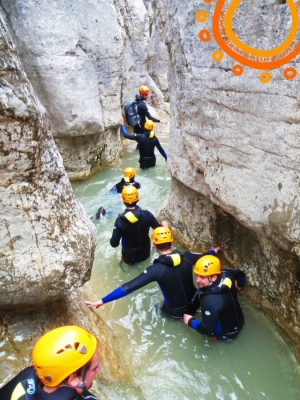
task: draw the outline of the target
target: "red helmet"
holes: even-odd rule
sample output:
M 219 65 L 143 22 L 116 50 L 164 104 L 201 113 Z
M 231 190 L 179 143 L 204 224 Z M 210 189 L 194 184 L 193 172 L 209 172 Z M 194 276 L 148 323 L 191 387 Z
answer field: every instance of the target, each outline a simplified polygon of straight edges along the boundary
M 148 87 L 146 86 L 140 86 L 139 90 L 140 94 L 145 95 L 149 94 L 150 91 Z

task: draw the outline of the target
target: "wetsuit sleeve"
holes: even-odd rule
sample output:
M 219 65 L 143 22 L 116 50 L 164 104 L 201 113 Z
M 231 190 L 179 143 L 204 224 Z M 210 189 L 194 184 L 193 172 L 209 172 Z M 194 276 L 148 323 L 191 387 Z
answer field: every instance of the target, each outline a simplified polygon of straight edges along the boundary
M 161 145 L 158 139 L 156 137 L 156 142 L 155 146 L 156 146 L 160 153 L 165 159 L 166 161 L 167 159 L 167 155 Z
M 227 268 L 223 270 L 225 272 L 225 276 L 231 278 L 236 281 L 237 281 L 237 283 L 240 288 L 244 286 L 246 281 L 246 277 L 244 272 L 238 269 L 235 269 Z
M 121 125 L 121 132 L 125 138 L 130 139 L 128 140 L 133 140 L 138 142 L 139 141 L 139 137 L 135 134 L 134 135 L 130 134 L 126 131 L 126 129 L 124 125 Z
M 185 253 L 185 257 L 194 265 L 198 260 L 200 258 L 206 255 L 214 255 L 216 254 L 214 250 L 210 250 L 204 253 L 188 252 Z
M 103 303 L 105 303 L 116 300 L 120 298 L 124 297 L 141 288 L 151 282 L 155 281 L 159 279 L 156 269 L 152 266 L 150 266 L 141 274 L 132 280 L 128 282 L 117 288 L 109 294 L 102 299 Z
M 154 122 L 160 123 L 160 120 L 155 118 L 151 116 L 148 110 L 148 109 L 147 105 L 143 102 L 140 102 L 138 105 L 138 110 L 140 115 L 142 115 L 146 116 L 146 117 Z
M 103 303 L 107 303 L 108 302 L 113 301 L 126 296 L 131 293 L 129 291 L 125 291 L 122 286 L 120 286 L 110 293 L 103 298 L 102 299 Z
M 111 246 L 113 247 L 117 247 L 119 246 L 123 231 L 120 219 L 120 217 L 118 217 L 115 222 L 112 235 L 110 241 Z
M 32 377 L 33 369 L 33 367 L 28 367 L 22 371 L 17 375 L 10 381 L 0 389 L 0 399 L 3 400 L 10 400 L 13 392 L 18 383 L 27 378 Z
M 202 321 L 197 320 L 192 317 L 187 324 L 199 333 L 209 336 L 213 336 L 215 327 L 218 319 L 219 313 L 222 308 L 222 296 L 217 294 L 207 295 L 202 297 L 201 299 Z
M 138 276 L 132 280 L 122 285 L 123 290 L 130 293 L 139 289 L 154 281 L 159 281 L 160 277 L 162 274 L 162 270 L 158 271 L 160 270 L 155 265 L 151 265 Z

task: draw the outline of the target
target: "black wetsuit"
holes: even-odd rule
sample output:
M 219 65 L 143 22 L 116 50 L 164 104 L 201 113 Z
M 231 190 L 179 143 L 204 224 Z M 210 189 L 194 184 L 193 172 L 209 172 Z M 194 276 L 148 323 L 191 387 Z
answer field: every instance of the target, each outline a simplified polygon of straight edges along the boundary
M 175 250 L 171 254 L 159 256 L 152 265 L 145 270 L 139 276 L 117 288 L 101 300 L 105 303 L 118 299 L 127 295 L 143 287 L 152 282 L 157 282 L 164 296 L 164 302 L 162 309 L 166 314 L 176 318 L 181 318 L 184 313 L 194 314 L 199 306 L 199 297 L 195 296 L 197 290 L 193 282 L 193 266 L 200 257 L 206 254 L 215 254 L 214 250 L 211 250 L 207 253 L 197 253 L 187 252 L 181 253 Z
M 84 400 L 82 399 L 91 400 L 97 400 L 97 398 L 85 389 L 80 396 L 75 389 L 68 387 L 61 387 L 52 393 L 47 393 L 42 390 L 43 385 L 36 374 L 33 367 L 26 368 L 0 389 L 0 399 L 3 400 Z M 13 399 L 12 394 L 15 391 Z
M 123 188 L 126 186 L 133 186 L 137 188 L 138 189 L 140 189 L 141 185 L 132 178 L 122 178 L 120 182 L 115 185 L 110 191 L 112 193 L 114 192 L 121 193 Z
M 146 121 L 146 118 L 155 122 L 159 123 L 161 121 L 151 116 L 148 110 L 148 108 L 145 102 L 145 100 L 140 94 L 136 94 L 135 100 L 137 103 L 138 109 L 138 113 L 140 117 L 140 122 L 138 125 L 134 126 L 134 132 L 137 133 L 143 133 L 144 129 L 144 125 Z
M 134 264 L 146 260 L 150 255 L 150 244 L 149 233 L 150 227 L 154 229 L 162 225 L 156 220 L 156 219 L 151 212 L 147 210 L 143 210 L 138 206 L 131 210 L 126 209 L 123 213 L 118 216 L 115 222 L 111 239 L 110 240 L 111 247 L 118 247 L 122 237 L 122 259 L 128 264 Z
M 131 140 L 138 142 L 139 146 L 139 151 L 140 157 L 139 162 L 141 168 L 145 169 L 156 166 L 156 157 L 154 153 L 156 147 L 159 151 L 162 156 L 167 160 L 167 155 L 165 152 L 156 136 L 150 131 L 144 131 L 144 133 L 138 134 L 134 134 L 134 135 L 127 133 L 125 126 L 121 124 L 121 131 L 124 137 Z
M 188 324 L 195 330 L 200 333 L 216 339 L 223 339 L 232 338 L 236 336 L 242 328 L 244 321 L 243 313 L 237 298 L 237 293 L 234 281 L 237 281 L 239 287 L 243 286 L 245 282 L 245 275 L 243 271 L 235 269 L 222 269 L 222 273 L 217 280 L 207 287 L 202 289 L 198 289 L 197 293 L 200 295 L 201 305 L 202 321 L 191 318 Z M 230 288 L 223 285 L 225 278 L 229 278 L 231 282 Z

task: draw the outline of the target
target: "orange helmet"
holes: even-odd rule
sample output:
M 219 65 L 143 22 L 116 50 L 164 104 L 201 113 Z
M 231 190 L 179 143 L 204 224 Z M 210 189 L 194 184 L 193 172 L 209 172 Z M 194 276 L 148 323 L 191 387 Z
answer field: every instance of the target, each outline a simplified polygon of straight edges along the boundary
M 124 169 L 124 177 L 126 177 L 130 178 L 130 179 L 135 177 L 136 172 L 134 168 L 130 167 L 126 167 L 128 168 Z
M 135 186 L 130 185 L 129 186 L 125 186 L 122 190 L 122 199 L 124 203 L 133 203 L 138 201 L 139 200 L 139 196 L 138 191 Z
M 154 127 L 154 122 L 151 120 L 147 120 L 144 125 L 144 128 L 147 130 L 152 131 Z
M 196 263 L 194 267 L 194 272 L 198 275 L 204 276 L 208 276 L 216 274 L 221 274 L 221 265 L 220 260 L 216 257 L 211 255 L 208 255 L 201 257 Z
M 148 87 L 146 86 L 140 86 L 139 90 L 140 94 L 145 95 L 149 94 L 150 91 Z
M 152 235 L 152 242 L 156 244 L 171 243 L 173 242 L 173 238 L 171 230 L 167 227 L 162 226 L 154 229 Z
M 52 387 L 56 386 L 66 379 L 71 374 L 87 364 L 94 354 L 97 347 L 97 341 L 95 337 L 82 328 L 75 326 L 64 326 L 52 330 L 48 332 L 39 339 L 35 345 L 33 351 L 32 356 L 34 368 L 40 380 L 47 386 Z

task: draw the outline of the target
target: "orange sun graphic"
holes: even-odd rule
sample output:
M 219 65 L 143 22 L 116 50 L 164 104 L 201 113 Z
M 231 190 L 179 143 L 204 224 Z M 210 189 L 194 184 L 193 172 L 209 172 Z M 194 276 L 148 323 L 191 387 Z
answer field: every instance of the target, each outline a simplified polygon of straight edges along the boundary
M 217 2 L 212 20 L 212 32 L 215 40 L 219 46 L 221 50 L 215 50 L 212 54 L 212 59 L 216 62 L 222 61 L 225 53 L 240 64 L 232 66 L 232 71 L 235 76 L 239 76 L 243 74 L 245 66 L 255 69 L 264 70 L 260 75 L 260 82 L 267 83 L 271 81 L 272 77 L 271 73 L 265 70 L 270 70 L 281 67 L 295 58 L 300 53 L 300 44 L 295 41 L 299 26 L 299 17 L 300 1 L 295 2 L 291 0 L 286 1 L 290 11 L 292 20 L 290 32 L 282 43 L 274 49 L 262 50 L 251 47 L 242 42 L 235 34 L 232 28 L 232 20 L 235 12 L 241 0 L 232 0 L 227 9 L 222 9 L 226 0 L 217 0 Z M 296 78 L 297 72 L 295 68 L 290 67 L 284 70 L 283 75 L 285 79 L 290 80 Z M 196 20 L 200 23 L 206 22 L 209 17 L 208 13 L 205 9 L 201 9 L 196 14 Z M 198 35 L 199 39 L 203 42 L 209 42 L 211 39 L 211 33 L 206 29 L 201 29 Z M 210 3 L 214 0 L 202 0 L 206 3 Z

